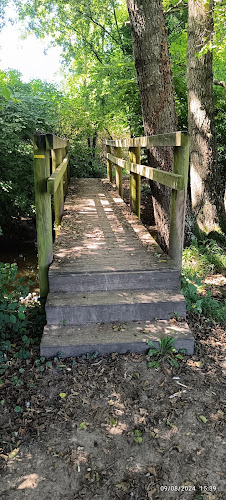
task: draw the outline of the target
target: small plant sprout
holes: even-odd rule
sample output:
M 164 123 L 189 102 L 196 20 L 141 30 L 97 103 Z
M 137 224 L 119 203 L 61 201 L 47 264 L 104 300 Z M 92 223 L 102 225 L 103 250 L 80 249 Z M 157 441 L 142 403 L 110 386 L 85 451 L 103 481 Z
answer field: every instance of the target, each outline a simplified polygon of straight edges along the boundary
M 135 441 L 140 444 L 142 441 L 143 440 L 142 435 L 142 431 L 138 429 L 135 429 L 134 433 L 135 437 Z
M 154 367 L 152 368 L 158 368 L 162 360 L 167 358 L 168 361 L 172 367 L 179 367 L 179 363 L 183 360 L 183 356 L 186 352 L 186 349 L 178 350 L 174 347 L 174 345 L 176 339 L 172 337 L 163 337 L 159 342 L 158 348 L 151 340 L 147 343 L 150 347 L 150 348 L 147 354 L 152 360 L 147 363 L 148 368 Z

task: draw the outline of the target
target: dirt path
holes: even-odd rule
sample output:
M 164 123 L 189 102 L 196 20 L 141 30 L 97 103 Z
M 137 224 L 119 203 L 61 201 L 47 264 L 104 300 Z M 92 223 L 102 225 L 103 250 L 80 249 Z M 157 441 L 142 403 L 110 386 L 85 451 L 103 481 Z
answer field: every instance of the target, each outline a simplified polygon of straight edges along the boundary
M 184 358 L 179 369 L 171 369 L 166 360 L 158 370 L 147 369 L 145 355 L 111 355 L 107 357 L 79 358 L 76 363 L 71 359 L 64 361 L 55 359 L 50 367 L 44 360 L 38 361 L 38 353 L 26 361 L 14 360 L 1 387 L 2 450 L 0 454 L 2 477 L 0 488 L 0 500 L 31 500 L 118 499 L 171 499 L 222 500 L 226 498 L 225 425 L 225 394 L 226 376 L 224 331 L 220 328 L 213 329 L 206 323 L 199 323 L 194 319 L 197 343 L 196 354 L 193 358 Z M 13 381 L 15 374 L 22 383 Z

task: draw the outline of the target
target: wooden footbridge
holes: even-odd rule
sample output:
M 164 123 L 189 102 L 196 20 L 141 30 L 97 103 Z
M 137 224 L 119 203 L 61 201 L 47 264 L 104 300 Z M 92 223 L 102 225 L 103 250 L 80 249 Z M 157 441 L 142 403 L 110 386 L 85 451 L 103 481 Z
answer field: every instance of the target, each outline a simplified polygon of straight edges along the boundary
M 187 349 L 188 354 L 193 354 L 193 337 L 185 321 L 177 322 L 171 318 L 176 315 L 185 318 L 186 314 L 185 300 L 180 291 L 180 276 L 183 242 L 188 166 L 188 139 L 186 134 L 178 132 L 165 135 L 112 141 L 106 139 L 107 179 L 71 179 L 70 184 L 67 150 L 68 142 L 53 135 L 36 135 L 34 143 L 34 164 L 40 291 L 41 296 L 45 301 L 47 324 L 44 329 L 41 345 L 41 355 L 48 357 L 61 353 L 62 357 L 75 356 L 96 351 L 105 354 L 112 352 L 147 352 L 147 340 L 158 342 L 162 336 L 168 335 L 176 339 L 175 347 Z M 169 256 L 164 253 L 140 221 L 140 175 L 172 187 Z M 140 146 L 174 146 L 174 165 L 172 173 L 160 171 L 140 164 Z M 130 208 L 123 202 L 122 172 L 123 167 L 130 172 Z M 51 195 L 54 200 L 55 221 L 54 226 L 56 237 L 53 245 Z M 129 147 L 129 160 L 122 159 L 122 148 Z M 116 189 L 112 185 L 112 169 L 115 165 Z

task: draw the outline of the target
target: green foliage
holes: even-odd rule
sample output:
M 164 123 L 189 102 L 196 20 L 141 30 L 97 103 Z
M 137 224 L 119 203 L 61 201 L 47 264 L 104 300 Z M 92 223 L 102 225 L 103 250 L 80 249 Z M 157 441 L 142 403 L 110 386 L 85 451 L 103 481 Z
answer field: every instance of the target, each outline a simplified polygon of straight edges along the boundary
M 17 278 L 17 264 L 6 264 L 0 263 L 0 366 L 0 373 L 4 373 L 8 366 L 8 359 L 11 350 L 14 344 L 13 343 L 18 336 L 23 339 L 25 346 L 28 342 L 28 338 L 24 335 L 28 322 L 26 315 L 26 306 L 20 302 L 20 296 L 26 296 L 28 292 L 28 288 L 24 284 L 24 278 Z M 19 351 L 14 356 L 20 359 L 27 359 L 30 355 L 30 354 L 26 347 L 21 347 Z
M 210 317 L 220 323 L 226 324 L 226 299 L 222 303 L 215 299 L 211 297 L 211 293 L 197 276 L 195 272 L 194 274 L 189 274 L 182 276 L 182 290 L 185 297 L 186 298 L 187 308 L 188 311 L 192 311 L 198 315 L 202 314 L 207 317 Z
M 24 285 L 24 278 L 17 278 L 17 264 L 6 264 L 0 263 L 0 330 L 2 339 L 7 339 L 7 332 L 24 333 L 26 324 L 26 317 L 24 313 L 26 309 L 26 306 L 20 303 L 19 298 L 22 296 L 26 296 L 28 292 L 28 287 Z M 8 341 L 4 342 L 7 344 Z
M 139 444 L 143 441 L 142 432 L 141 430 L 137 429 L 136 428 L 134 432 L 135 438 L 135 442 L 139 443 Z
M 172 367 L 179 367 L 179 363 L 183 360 L 182 352 L 184 354 L 186 350 L 177 350 L 174 346 L 176 339 L 172 337 L 163 337 L 159 342 L 158 348 L 151 340 L 147 343 L 150 347 L 147 354 L 152 360 L 147 363 L 148 368 L 154 367 L 152 368 L 158 368 L 161 361 L 166 358 Z
M 0 197 L 0 203 L 1 223 L 3 230 L 10 224 L 11 217 L 30 216 L 34 216 L 34 190 L 33 167 L 33 148 L 32 144 L 33 134 L 37 131 L 44 133 L 51 132 L 61 134 L 63 130 L 61 124 L 62 118 L 60 108 L 64 108 L 64 96 L 53 85 L 37 80 L 27 84 L 21 82 L 20 75 L 17 71 L 9 71 L 8 73 L 4 73 L 5 77 L 4 81 L 10 91 L 10 98 L 6 98 L 2 90 L 0 72 L 0 138 L 1 160 Z
M 214 233 L 213 237 L 217 238 L 218 242 L 210 237 L 206 238 L 202 241 L 196 242 L 192 245 L 184 250 L 183 257 L 182 289 L 186 299 L 188 311 L 192 311 L 198 315 L 202 314 L 222 324 L 226 324 L 226 301 L 223 297 L 218 300 L 212 297 L 210 286 L 205 283 L 206 276 L 218 273 L 225 273 L 226 265 L 226 256 L 224 251 L 225 243 L 225 237 Z

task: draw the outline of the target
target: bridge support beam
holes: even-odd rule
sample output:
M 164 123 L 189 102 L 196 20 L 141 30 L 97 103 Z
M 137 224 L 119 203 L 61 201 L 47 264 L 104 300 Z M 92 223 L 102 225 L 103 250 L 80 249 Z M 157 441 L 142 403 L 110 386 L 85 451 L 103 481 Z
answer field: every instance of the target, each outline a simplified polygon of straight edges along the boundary
M 173 173 L 183 176 L 184 184 L 184 190 L 176 190 L 172 189 L 171 202 L 170 224 L 169 247 L 169 255 L 176 265 L 180 268 L 182 267 L 182 258 L 184 238 L 184 231 L 186 207 L 187 188 L 189 164 L 189 143 L 188 136 L 184 135 L 184 142 L 186 139 L 186 143 L 184 146 L 174 147 L 174 154 Z
M 140 220 L 140 197 L 141 189 L 140 178 L 140 174 L 130 172 L 130 203 L 131 209 L 137 216 Z M 140 164 L 141 163 L 140 152 L 140 147 L 130 147 L 129 150 L 129 158 L 132 163 Z
M 118 189 L 120 197 L 123 198 L 123 194 L 122 175 L 122 169 L 120 166 L 116 165 L 115 164 L 116 181 L 116 185 Z M 118 158 L 122 158 L 122 151 L 121 147 L 114 147 L 114 155 Z
M 49 290 L 48 273 L 48 269 L 53 259 L 52 227 L 51 197 L 47 191 L 47 180 L 50 175 L 50 154 L 49 150 L 46 150 L 45 140 L 45 136 L 37 136 L 34 140 L 34 175 L 35 193 L 36 215 L 37 238 L 38 244 L 38 261 L 39 273 L 40 295 L 41 298 L 46 298 Z
M 107 175 L 108 181 L 112 183 L 112 164 L 109 159 L 108 161 L 107 159 Z M 107 153 L 111 153 L 111 147 L 109 146 L 107 146 Z

